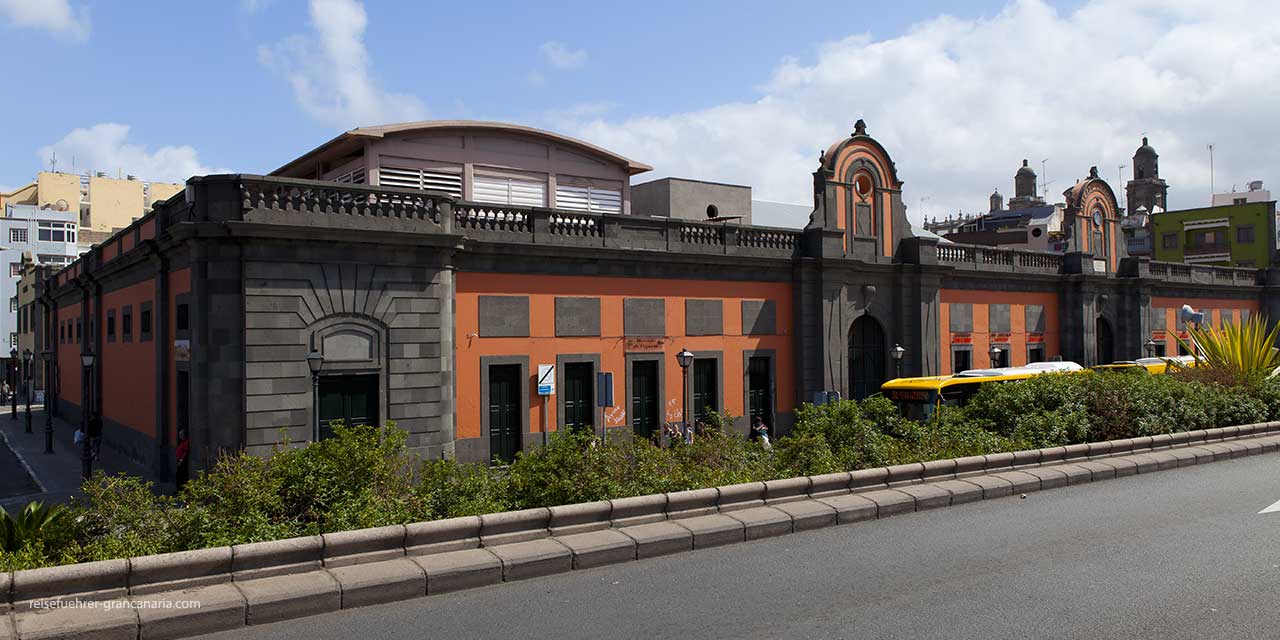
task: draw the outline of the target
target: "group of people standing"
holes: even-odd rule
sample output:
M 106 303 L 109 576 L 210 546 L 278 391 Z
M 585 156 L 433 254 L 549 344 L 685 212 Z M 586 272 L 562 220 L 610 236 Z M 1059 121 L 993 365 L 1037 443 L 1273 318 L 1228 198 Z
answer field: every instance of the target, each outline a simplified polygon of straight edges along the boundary
M 661 431 L 659 445 L 665 448 L 681 441 L 685 444 L 692 444 L 696 435 L 705 432 L 705 426 L 700 420 L 693 423 L 685 422 L 669 422 L 664 425 Z M 771 449 L 771 441 L 769 429 L 761 417 L 757 416 L 752 419 L 751 427 L 748 435 L 750 439 L 759 441 L 765 449 Z

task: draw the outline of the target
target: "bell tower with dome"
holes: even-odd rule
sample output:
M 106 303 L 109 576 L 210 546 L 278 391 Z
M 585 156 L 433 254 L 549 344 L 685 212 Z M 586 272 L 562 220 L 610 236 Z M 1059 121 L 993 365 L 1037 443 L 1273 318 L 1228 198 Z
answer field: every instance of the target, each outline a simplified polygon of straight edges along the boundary
M 1167 210 L 1167 195 L 1168 187 L 1166 181 L 1159 177 L 1158 155 L 1146 137 L 1142 137 L 1142 144 L 1135 152 L 1133 159 L 1133 179 L 1126 184 L 1127 208 L 1126 214 L 1130 215 L 1142 208 L 1149 213 Z
M 1037 174 L 1029 167 L 1028 160 L 1024 159 L 1021 166 L 1015 175 L 1015 196 L 1009 199 L 1008 208 L 1013 210 L 1043 205 L 1045 200 L 1036 193 Z

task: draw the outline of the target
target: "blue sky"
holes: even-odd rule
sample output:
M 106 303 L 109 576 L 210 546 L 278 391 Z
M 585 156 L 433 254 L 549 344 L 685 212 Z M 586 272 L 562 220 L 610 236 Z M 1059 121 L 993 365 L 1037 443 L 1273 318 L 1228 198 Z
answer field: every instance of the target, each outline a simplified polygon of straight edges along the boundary
M 1048 173 L 1083 177 L 1091 163 L 1113 178 L 1146 130 L 1177 178 L 1186 192 L 1208 190 L 1203 144 L 1217 140 L 1226 182 L 1260 178 L 1276 163 L 1270 152 L 1244 154 L 1248 137 L 1228 132 L 1231 124 L 1269 126 L 1261 113 L 1204 98 L 1233 89 L 1224 75 L 1248 89 L 1276 74 L 1275 62 L 1254 58 L 1253 80 L 1198 66 L 1273 50 L 1278 40 L 1271 26 L 1244 42 L 1214 44 L 1199 63 L 1150 40 L 1200 39 L 1234 18 L 1230 2 L 1098 0 L 1047 4 L 1038 0 L 942 2 L 852 2 L 832 15 L 809 3 L 651 2 L 616 7 L 607 3 L 452 3 L 260 0 L 201 4 L 59 0 L 0 0 L 0 36 L 13 88 L 0 105 L 6 132 L 0 157 L 0 186 L 26 183 L 57 149 L 60 168 L 93 169 L 169 179 L 194 170 L 266 172 L 352 126 L 399 119 L 468 118 L 513 121 L 574 134 L 656 166 L 656 173 L 752 184 L 758 197 L 804 203 L 815 156 L 862 115 L 894 155 L 909 186 L 908 205 L 932 213 L 982 207 L 993 186 L 1008 191 L 1021 157 L 1052 158 Z M 1071 181 L 1062 177 L 1049 190 L 1060 193 Z M 1131 28 L 1153 36 L 1134 43 Z M 1187 129 L 1225 129 L 1191 137 Z M 1272 90 L 1256 95 L 1265 105 L 1274 99 Z M 1100 95 L 1080 97 L 1091 86 Z

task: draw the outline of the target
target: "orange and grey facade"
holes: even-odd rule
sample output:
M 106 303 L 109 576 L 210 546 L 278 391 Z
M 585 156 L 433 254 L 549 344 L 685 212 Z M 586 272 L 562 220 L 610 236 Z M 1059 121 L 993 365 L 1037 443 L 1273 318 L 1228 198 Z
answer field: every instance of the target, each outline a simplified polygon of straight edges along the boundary
M 1180 304 L 1213 310 L 1214 322 L 1234 321 L 1277 304 L 1266 271 L 1157 263 L 1125 256 L 1112 189 L 1093 173 L 1068 191 L 1067 223 L 1094 226 L 1102 245 L 1064 255 L 955 244 L 913 235 L 902 205 L 902 181 L 888 152 L 859 125 L 824 153 L 813 176 L 815 208 L 803 230 L 753 226 L 712 211 L 734 212 L 732 185 L 711 185 L 696 210 L 636 211 L 631 196 L 650 187 L 630 181 L 649 167 L 584 142 L 527 127 L 460 121 L 350 130 L 268 176 L 220 175 L 191 178 L 184 190 L 50 278 L 41 291 L 57 379 L 51 394 L 65 419 L 78 420 L 85 405 L 103 420 L 104 455 L 128 456 L 167 480 L 178 430 L 188 431 L 196 468 L 206 467 L 224 450 L 265 453 L 281 442 L 306 443 L 327 419 L 395 424 L 424 455 L 488 461 L 541 445 L 547 432 L 576 427 L 647 437 L 667 423 L 707 409 L 733 414 L 744 431 L 750 415 L 785 433 L 799 404 L 821 396 L 865 397 L 894 375 L 927 375 L 987 364 L 992 345 L 1010 365 L 1058 357 L 1087 364 L 1139 357 L 1157 337 L 1172 352 Z M 596 408 L 596 373 L 613 373 L 613 406 Z M 79 364 L 82 351 L 98 356 L 88 380 Z M 696 356 L 686 375 L 674 356 L 685 348 Z M 318 377 L 311 376 L 308 354 L 322 356 Z M 537 380 L 544 366 L 554 364 L 553 380 Z M 900 364 L 890 358 L 895 344 L 906 350 Z M 539 395 L 539 384 L 554 384 L 554 395 Z M 681 202 L 697 201 L 696 192 L 682 192 Z

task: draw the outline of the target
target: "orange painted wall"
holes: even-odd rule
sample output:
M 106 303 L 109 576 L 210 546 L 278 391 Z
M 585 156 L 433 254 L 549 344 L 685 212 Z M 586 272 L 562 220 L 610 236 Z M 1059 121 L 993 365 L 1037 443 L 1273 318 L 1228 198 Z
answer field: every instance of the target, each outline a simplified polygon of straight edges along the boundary
M 191 292 L 191 275 L 189 267 L 169 272 L 168 278 L 168 291 L 170 298 L 168 302 L 169 334 L 166 340 L 167 360 L 170 364 L 169 369 L 169 378 L 166 392 L 169 398 L 168 403 L 169 442 L 177 442 L 177 404 L 176 400 L 177 384 L 177 369 L 175 364 L 173 344 L 176 333 L 176 297 Z M 157 317 L 153 322 L 153 328 L 155 339 L 162 339 L 159 330 L 159 322 Z
M 1163 313 L 1165 317 L 1165 335 L 1166 355 L 1174 355 L 1178 354 L 1177 339 L 1177 314 L 1183 304 L 1191 304 L 1195 310 L 1206 312 L 1206 323 L 1219 328 L 1222 324 L 1222 309 L 1232 309 L 1236 323 L 1241 321 L 1241 310 L 1247 310 L 1252 315 L 1259 313 L 1259 305 L 1257 301 L 1226 299 L 1195 299 L 1160 297 L 1153 296 L 1151 304 L 1153 313 Z M 1153 321 L 1151 327 L 1159 326 Z
M 972 363 L 975 369 L 989 366 L 990 331 L 989 326 L 989 304 L 1010 304 L 1010 318 L 1009 363 L 1012 367 L 1027 364 L 1027 341 L 1028 335 L 1025 324 L 1025 305 L 1043 305 L 1045 328 L 1043 338 L 1046 360 L 1060 354 L 1058 297 L 1056 293 L 1026 293 L 944 289 L 940 293 L 940 316 L 939 321 L 942 352 L 940 354 L 941 374 L 952 374 L 951 349 L 953 335 L 950 331 L 950 304 L 973 304 Z
M 70 334 L 63 343 L 60 339 L 57 343 L 57 350 L 59 398 L 63 401 L 79 407 L 82 399 L 80 355 L 82 346 L 75 340 L 74 327 L 81 314 L 81 303 L 74 303 L 62 307 L 57 310 L 56 318 L 59 323 L 70 321 Z
M 736 416 L 744 416 L 743 351 L 771 350 L 775 352 L 775 411 L 788 412 L 794 407 L 791 288 L 787 283 L 670 280 L 599 277 L 458 273 L 456 280 L 456 364 L 457 438 L 481 437 L 480 381 L 482 356 L 529 355 L 529 430 L 541 432 L 543 400 L 537 395 L 533 379 L 539 364 L 555 364 L 557 354 L 601 354 L 601 371 L 613 372 L 615 407 L 605 412 L 608 427 L 630 426 L 629 401 L 626 397 L 626 369 L 627 339 L 623 337 L 623 298 L 664 298 L 667 336 L 662 339 L 665 420 L 681 419 L 681 372 L 674 355 L 682 349 L 723 352 L 723 396 L 720 407 Z M 530 295 L 530 338 L 478 338 L 478 299 L 480 295 Z M 601 298 L 601 337 L 555 338 L 555 300 L 556 296 L 584 296 Z M 723 336 L 684 336 L 686 299 L 690 298 L 723 300 Z M 773 300 L 776 307 L 776 336 L 742 336 L 741 300 Z M 553 398 L 548 403 L 547 425 L 554 431 L 556 406 Z
M 102 411 L 104 417 L 151 437 L 156 437 L 155 414 L 155 345 L 153 341 L 140 342 L 140 321 L 141 303 L 154 300 L 154 280 L 149 279 L 140 283 L 103 294 L 103 311 L 108 312 L 115 311 L 115 342 L 109 341 L 104 329 L 101 359 L 104 373 L 102 384 Z M 124 342 L 122 309 L 125 305 L 132 307 L 132 340 Z
M 866 159 L 872 163 L 882 179 L 882 186 L 892 187 L 896 185 L 884 184 L 891 175 L 887 169 L 892 163 L 876 149 L 869 145 L 859 144 L 848 146 L 833 167 L 835 179 L 842 181 L 852 162 L 856 159 Z M 892 226 L 892 192 L 880 191 L 872 195 L 873 211 L 879 211 L 878 217 L 873 214 L 872 233 L 880 233 L 882 255 L 888 256 L 892 255 L 894 248 L 892 244 L 893 231 Z M 847 217 L 846 190 L 853 188 L 846 185 L 839 185 L 836 190 L 837 228 L 845 230 Z

